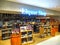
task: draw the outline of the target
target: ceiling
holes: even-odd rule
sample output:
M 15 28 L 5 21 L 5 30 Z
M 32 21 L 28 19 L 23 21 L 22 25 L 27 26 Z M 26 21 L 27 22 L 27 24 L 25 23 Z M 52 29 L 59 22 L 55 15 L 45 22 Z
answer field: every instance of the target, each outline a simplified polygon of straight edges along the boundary
M 21 3 L 32 5 L 45 8 L 54 10 L 59 11 L 60 11 L 60 0 L 7 0 L 9 1 Z

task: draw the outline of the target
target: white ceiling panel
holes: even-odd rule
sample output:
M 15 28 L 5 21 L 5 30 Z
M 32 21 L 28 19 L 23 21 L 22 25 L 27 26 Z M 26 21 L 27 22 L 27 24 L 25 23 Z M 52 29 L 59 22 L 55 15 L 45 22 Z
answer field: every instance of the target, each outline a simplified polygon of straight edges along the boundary
M 36 6 L 46 8 L 54 10 L 60 11 L 60 0 L 7 0 L 10 1 L 17 2 L 27 4 Z

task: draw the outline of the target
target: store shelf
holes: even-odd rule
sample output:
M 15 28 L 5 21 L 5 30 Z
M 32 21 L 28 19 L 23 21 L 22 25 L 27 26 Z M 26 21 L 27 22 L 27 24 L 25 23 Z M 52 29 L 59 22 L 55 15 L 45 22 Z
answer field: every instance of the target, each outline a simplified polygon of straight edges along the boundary
M 24 36 L 22 37 L 21 35 L 21 38 L 27 38 L 29 36 Z
M 27 30 L 22 30 L 19 32 L 27 32 Z
M 27 26 L 22 26 L 22 28 L 20 28 L 21 36 L 22 45 L 25 44 L 29 43 L 27 42 L 31 43 L 31 40 L 28 40 L 30 36 L 31 37 L 33 38 L 33 30 L 31 30 L 29 29 L 28 31 Z M 33 40 L 33 39 L 32 38 L 32 40 Z
M 27 38 L 24 38 L 20 41 L 22 41 L 22 44 L 26 44 L 27 42 Z
M 33 37 L 28 37 L 28 43 L 29 43 L 33 42 Z
M 28 42 L 24 42 L 24 43 L 21 44 L 23 45 L 28 44 L 26 43 Z
M 32 40 L 33 41 L 28 41 L 28 43 L 32 43 L 34 41 Z
M 2 38 L 3 40 L 8 39 L 9 39 L 12 32 L 12 25 L 8 25 L 9 22 L 4 22 L 4 23 L 1 29 L 2 33 Z
M 32 37 L 34 35 L 28 35 L 28 37 Z
M 8 34 L 6 33 L 11 34 L 11 32 L 9 31 L 6 32 L 1 33 L 4 34 Z
M 30 31 L 34 31 L 32 30 L 26 30 L 29 32 Z
M 5 37 L 3 38 L 1 39 L 3 40 L 10 39 L 10 37 Z

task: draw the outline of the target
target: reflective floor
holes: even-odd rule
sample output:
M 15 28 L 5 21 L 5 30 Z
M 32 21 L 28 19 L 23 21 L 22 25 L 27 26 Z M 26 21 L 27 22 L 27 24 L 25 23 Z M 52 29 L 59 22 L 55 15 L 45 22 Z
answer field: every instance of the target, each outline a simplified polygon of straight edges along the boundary
M 53 37 L 47 40 L 41 42 L 35 45 L 60 45 L 60 35 Z

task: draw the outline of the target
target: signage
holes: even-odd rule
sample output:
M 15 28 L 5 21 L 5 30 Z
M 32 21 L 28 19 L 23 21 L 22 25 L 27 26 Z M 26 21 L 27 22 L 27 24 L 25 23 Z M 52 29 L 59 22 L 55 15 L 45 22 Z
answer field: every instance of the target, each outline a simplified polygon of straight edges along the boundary
M 45 12 L 38 10 L 30 10 L 22 8 L 20 10 L 22 14 L 34 15 L 41 15 L 46 16 L 46 12 Z

